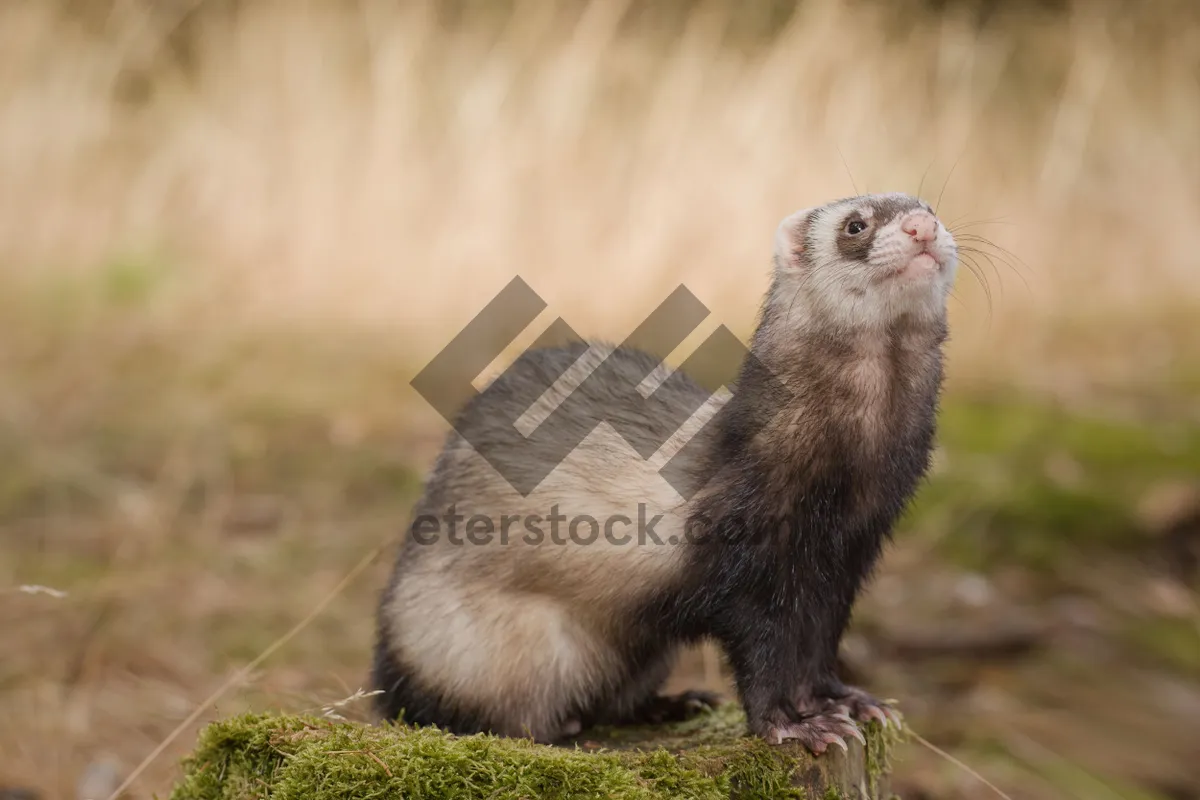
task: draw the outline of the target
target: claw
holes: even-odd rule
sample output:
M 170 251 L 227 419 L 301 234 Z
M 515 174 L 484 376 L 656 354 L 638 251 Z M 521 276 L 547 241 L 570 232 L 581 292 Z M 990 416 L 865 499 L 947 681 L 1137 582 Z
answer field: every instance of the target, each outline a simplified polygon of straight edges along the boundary
M 865 748 L 867 743 L 864 735 L 861 731 L 857 726 L 853 726 L 851 730 L 852 730 L 852 734 Z
M 832 732 L 828 732 L 821 735 L 820 740 L 828 744 L 835 744 L 841 747 L 844 752 L 848 752 L 848 746 L 842 737 Z
M 876 706 L 867 706 L 864 710 L 864 714 L 871 719 L 878 721 L 886 729 L 889 724 L 889 717 L 883 708 Z
M 834 713 L 830 704 L 825 704 L 825 711 L 809 711 L 795 721 L 767 726 L 761 735 L 769 744 L 778 745 L 788 740 L 797 740 L 817 756 L 824 754 L 830 745 L 838 745 L 845 753 L 849 751 L 848 743 L 851 738 L 856 739 L 866 749 L 867 739 L 858 723 L 851 714 L 841 711 Z
M 837 715 L 826 711 L 828 716 L 841 718 L 842 712 L 847 712 L 855 721 L 863 723 L 877 722 L 885 729 L 891 727 L 902 728 L 902 716 L 891 707 L 896 702 L 892 700 L 880 701 L 860 689 L 850 687 L 846 695 L 840 698 L 830 700 L 826 708 L 838 711 Z

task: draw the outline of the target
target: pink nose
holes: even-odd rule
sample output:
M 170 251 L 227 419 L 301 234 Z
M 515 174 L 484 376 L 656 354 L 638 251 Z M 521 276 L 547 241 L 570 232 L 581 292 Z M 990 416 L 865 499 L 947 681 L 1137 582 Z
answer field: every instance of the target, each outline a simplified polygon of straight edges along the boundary
M 918 242 L 930 242 L 936 238 L 937 230 L 937 221 L 932 215 L 924 211 L 919 211 L 911 214 L 901 223 L 902 230 Z

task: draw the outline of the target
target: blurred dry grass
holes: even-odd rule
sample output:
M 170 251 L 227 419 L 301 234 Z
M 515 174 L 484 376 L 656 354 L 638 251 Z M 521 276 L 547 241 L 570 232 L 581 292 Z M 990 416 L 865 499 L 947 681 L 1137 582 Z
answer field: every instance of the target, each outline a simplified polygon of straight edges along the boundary
M 910 190 L 941 201 L 941 213 L 1012 252 L 980 264 L 992 296 L 967 272 L 957 289 L 950 373 L 953 388 L 1005 387 L 1118 410 L 1122 396 L 1166 396 L 1194 423 L 1200 361 L 1200 277 L 1195 230 L 1200 204 L 1200 18 L 1182 2 L 1119 12 L 1080 1 L 1059 12 L 1024 8 L 979 19 L 969 6 L 939 13 L 833 0 L 809 0 L 767 35 L 753 34 L 733 3 L 703 2 L 660 16 L 628 2 L 517 2 L 505 9 L 417 2 L 215 2 L 70 4 L 24 0 L 0 5 L 0 444 L 0 587 L 40 581 L 72 590 L 67 600 L 4 594 L 0 780 L 68 797 L 82 767 L 109 751 L 131 767 L 211 686 L 304 614 L 364 551 L 395 533 L 441 428 L 407 388 L 407 378 L 516 273 L 550 303 L 537 328 L 559 313 L 581 332 L 618 338 L 682 281 L 737 333 L 748 333 L 766 279 L 773 226 L 790 211 L 857 191 Z M 263 702 L 310 708 L 353 692 L 364 678 L 380 565 L 255 683 L 213 713 Z M 167 784 L 173 767 L 166 758 L 134 788 L 142 796 Z
M 958 377 L 1007 371 L 1020 380 L 1062 327 L 1124 328 L 1148 305 L 1189 310 L 1200 293 L 1188 229 L 1200 204 L 1200 109 L 1195 101 L 1200 41 L 1178 13 L 1110 15 L 1081 3 L 1064 19 L 1010 14 L 977 31 L 969 14 L 910 17 L 866 4 L 813 0 L 767 43 L 722 46 L 735 9 L 725 2 L 701 4 L 674 29 L 622 28 L 622 3 L 518 3 L 508 20 L 463 14 L 451 28 L 436 3 L 249 2 L 226 14 L 217 3 L 165 4 L 152 13 L 129 1 L 89 25 L 56 12 L 54 3 L 9 3 L 3 21 L 0 260 L 7 279 L 25 283 L 68 280 L 122 258 L 166 260 L 161 315 L 194 334 L 276 324 L 363 329 L 402 342 L 419 363 L 516 272 L 580 327 L 617 336 L 678 281 L 685 281 L 725 321 L 745 331 L 765 283 L 772 227 L 789 210 L 853 192 L 840 152 L 861 189 L 945 190 L 943 213 L 948 220 L 1004 220 L 978 229 L 1023 259 L 1029 289 L 1005 266 L 990 280 L 1005 291 L 985 325 L 980 291 L 965 278 L 957 328 Z M 185 33 L 186 59 L 165 49 Z

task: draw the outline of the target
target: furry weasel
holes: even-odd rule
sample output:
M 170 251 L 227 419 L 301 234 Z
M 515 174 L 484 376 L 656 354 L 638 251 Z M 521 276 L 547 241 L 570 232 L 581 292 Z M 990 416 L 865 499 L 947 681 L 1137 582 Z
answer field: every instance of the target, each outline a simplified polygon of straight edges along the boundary
M 946 302 L 957 267 L 957 244 L 926 202 L 898 192 L 843 199 L 787 216 L 776 231 L 772 279 L 746 361 L 731 394 L 716 397 L 679 373 L 654 392 L 668 407 L 698 409 L 683 425 L 583 377 L 600 364 L 637 384 L 650 373 L 667 374 L 656 359 L 635 350 L 583 344 L 527 351 L 486 391 L 465 405 L 449 437 L 431 473 L 379 607 L 373 678 L 379 715 L 460 733 L 485 731 L 554 742 L 596 723 L 683 717 L 716 699 L 698 691 L 672 697 L 658 695 L 679 645 L 710 637 L 725 648 L 751 732 L 774 744 L 793 739 L 818 753 L 850 736 L 862 738 L 855 721 L 888 720 L 895 712 L 862 690 L 840 683 L 835 658 L 854 600 L 929 465 L 943 373 L 942 348 L 947 335 Z M 525 411 L 548 424 L 592 432 L 525 497 L 475 450 L 483 442 L 503 443 L 511 420 Z M 708 476 L 686 500 L 657 471 L 686 442 L 685 470 Z M 645 459 L 602 418 L 642 429 L 666 446 Z M 533 445 L 511 461 L 512 468 L 550 456 Z M 571 394 L 570 414 L 550 413 Z

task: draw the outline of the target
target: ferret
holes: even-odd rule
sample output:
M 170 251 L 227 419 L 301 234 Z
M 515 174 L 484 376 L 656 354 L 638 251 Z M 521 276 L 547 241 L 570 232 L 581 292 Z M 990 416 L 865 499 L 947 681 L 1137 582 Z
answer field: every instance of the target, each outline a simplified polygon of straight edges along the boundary
M 731 390 L 715 394 L 643 351 L 587 341 L 530 350 L 464 407 L 430 474 L 381 599 L 372 673 L 378 716 L 463 734 L 484 732 L 558 743 L 593 725 L 685 718 L 719 700 L 709 692 L 660 695 L 679 647 L 709 638 L 724 648 L 750 732 L 772 744 L 795 740 L 815 753 L 863 736 L 857 722 L 899 720 L 895 709 L 837 678 L 836 655 L 856 597 L 929 467 L 942 382 L 948 296 L 958 263 L 957 244 L 929 204 L 911 195 L 891 193 L 850 197 L 796 212 L 782 221 L 775 234 L 772 277 L 746 357 Z M 514 489 L 511 470 L 536 469 L 552 455 L 538 436 L 507 461 L 504 476 L 479 451 L 513 441 L 509 421 L 524 414 L 537 426 L 557 425 L 564 436 L 588 434 L 527 496 Z M 632 385 L 657 375 L 657 404 L 584 378 L 601 365 Z M 665 443 L 651 458 L 640 455 L 610 422 Z M 660 468 L 677 454 L 690 484 L 664 480 Z M 683 423 L 661 409 L 696 409 Z

